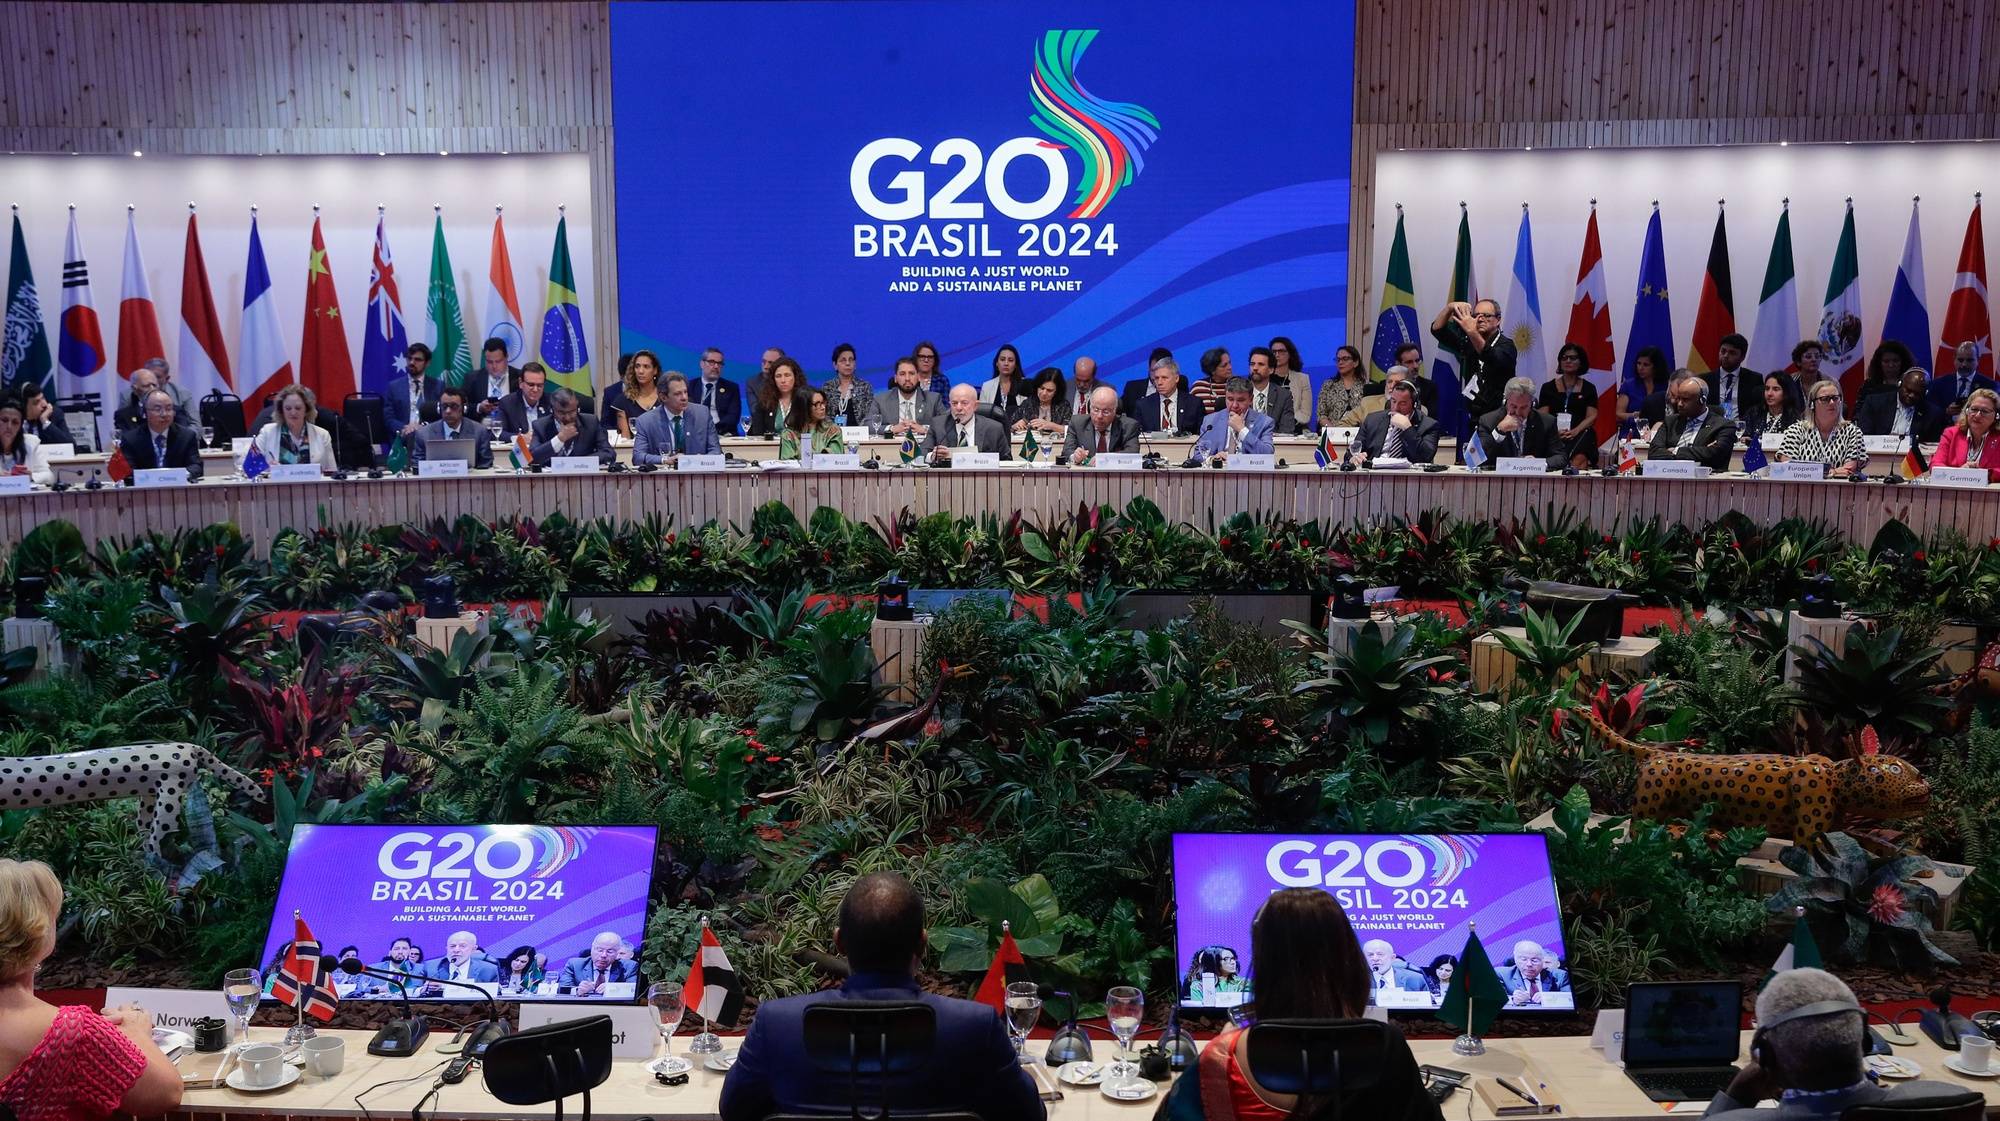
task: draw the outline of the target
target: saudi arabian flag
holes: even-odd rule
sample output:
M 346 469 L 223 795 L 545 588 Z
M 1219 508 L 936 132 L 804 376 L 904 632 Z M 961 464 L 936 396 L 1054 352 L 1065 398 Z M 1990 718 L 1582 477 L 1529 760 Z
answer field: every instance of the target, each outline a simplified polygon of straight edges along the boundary
M 1791 364 L 1791 351 L 1801 338 L 1798 314 L 1798 299 L 1788 207 L 1781 211 L 1767 263 L 1749 353 L 1744 364 L 1751 369 L 1764 372 L 1785 371 Z
M 593 390 L 583 319 L 567 241 L 565 217 L 559 219 L 553 247 L 539 354 L 554 381 L 579 393 L 590 394 Z
M 1840 384 L 1847 399 L 1851 402 L 1858 397 L 1864 373 L 1864 349 L 1862 343 L 1861 301 L 1853 206 L 1850 198 L 1829 278 L 1825 302 L 1817 336 L 1826 350 L 1821 372 Z
M 1402 207 L 1398 204 L 1396 226 L 1384 280 L 1382 299 L 1370 355 L 1371 379 L 1382 380 L 1395 360 L 1396 350 L 1406 343 L 1420 342 L 1418 317 L 1414 301 L 1414 282 L 1405 235 Z
M 16 213 L 13 217 L 10 262 L 4 313 L 4 339 L 0 339 L 0 385 L 11 391 L 28 384 L 41 386 L 45 394 L 53 396 L 54 363 L 20 219 Z
M 432 375 L 448 386 L 462 388 L 474 368 L 440 214 L 435 223 L 427 304 L 427 309 L 432 325 Z
M 1464 1034 L 1477 1037 L 1484 1034 L 1508 999 L 1508 995 L 1475 930 L 1470 928 L 1466 943 L 1438 1011 L 1438 1018 L 1460 1029 Z

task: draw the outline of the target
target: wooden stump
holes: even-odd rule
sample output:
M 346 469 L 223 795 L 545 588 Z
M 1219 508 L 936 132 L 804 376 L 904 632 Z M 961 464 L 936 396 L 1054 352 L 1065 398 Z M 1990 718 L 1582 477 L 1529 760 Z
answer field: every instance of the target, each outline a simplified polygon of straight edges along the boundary
M 915 684 L 924 633 L 928 627 L 928 622 L 889 620 L 877 619 L 872 623 L 870 635 L 871 648 L 878 666 L 877 680 L 890 688 L 888 700 L 898 703 L 915 703 L 918 699 Z
M 484 625 L 487 616 L 485 612 L 469 611 L 448 619 L 417 618 L 415 636 L 417 642 L 441 652 L 449 652 L 456 634 L 475 631 Z
M 1615 642 L 1600 646 L 1582 655 L 1577 665 L 1586 677 L 1608 676 L 1614 672 L 1630 676 L 1643 676 L 1650 673 L 1659 643 L 1657 639 L 1625 635 Z M 1497 635 L 1504 632 L 1526 642 L 1525 628 L 1498 628 L 1474 640 L 1471 652 L 1471 668 L 1474 687 L 1479 691 L 1504 691 L 1512 686 L 1518 674 L 1518 661 L 1502 644 Z

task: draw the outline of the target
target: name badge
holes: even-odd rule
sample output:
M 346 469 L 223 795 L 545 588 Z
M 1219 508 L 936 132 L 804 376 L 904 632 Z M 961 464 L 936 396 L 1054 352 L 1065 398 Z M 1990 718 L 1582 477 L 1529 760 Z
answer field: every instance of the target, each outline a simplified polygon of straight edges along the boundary
M 871 433 L 868 427 L 864 426 L 841 426 L 844 443 L 850 446 L 854 446 L 870 438 Z
M 1558 432 L 1571 428 L 1571 414 L 1564 412 L 1560 412 L 1553 415 L 1555 427 Z
M 859 453 L 824 453 L 813 456 L 810 466 L 816 470 L 859 470 L 861 459 Z
M 224 998 L 220 990 L 191 990 L 113 986 L 106 989 L 105 1005 L 106 1009 L 132 1004 L 142 1006 L 152 1017 L 154 1027 L 192 1033 L 194 1021 L 205 1018 L 230 1019 Z
M 719 472 L 725 470 L 725 456 L 721 454 L 706 454 L 698 455 L 682 453 L 676 461 L 677 469 L 684 472 Z
M 1692 460 L 1664 459 L 1647 459 L 1644 464 L 1644 475 L 1649 478 L 1704 478 L 1710 473 L 1708 468 Z
M 1760 437 L 1760 443 L 1763 450 L 1767 453 L 1781 451 L 1782 443 L 1782 432 L 1767 432 Z
M 595 474 L 601 466 L 597 456 L 554 456 L 551 460 L 551 470 L 558 474 Z
M 1547 464 L 1544 459 L 1537 457 L 1500 457 L 1495 460 L 1497 474 L 1506 475 L 1542 475 L 1547 473 Z
M 186 486 L 190 483 L 187 472 L 184 468 L 148 468 L 135 470 L 135 487 L 144 488 Z
M 26 494 L 31 493 L 32 478 L 26 475 L 0 475 L 0 495 L 15 494 Z
M 1275 454 L 1250 454 L 1238 453 L 1227 457 L 1225 464 L 1225 470 L 1247 470 L 1266 471 L 1275 469 Z
M 955 469 L 978 468 L 996 468 L 1000 462 L 999 453 L 953 450 L 950 460 L 951 467 Z
M 1791 461 L 1780 463 L 1774 463 L 1769 466 L 1769 478 L 1774 480 L 1793 481 L 1822 481 L 1825 477 L 1826 465 L 1815 461 Z
M 425 460 L 418 464 L 418 476 L 423 478 L 442 477 L 466 477 L 469 472 L 469 466 L 464 460 L 451 459 L 447 460 Z
M 1892 435 L 1864 435 L 1864 449 L 1871 454 L 1878 453 L 1895 453 L 1903 450 L 1908 437 Z
M 320 465 L 309 463 L 304 464 L 275 464 L 270 467 L 268 476 L 272 481 L 291 482 L 319 482 L 325 477 Z
M 1985 487 L 1988 483 L 1988 472 L 1985 468 L 1945 467 L 1933 467 L 1930 472 L 1930 483 L 1958 487 Z
M 529 1003 L 519 1005 L 519 1028 L 523 1030 L 548 1024 L 574 1021 L 607 1014 L 612 1022 L 612 1051 L 614 1058 L 635 1059 L 653 1058 L 658 1046 L 658 1032 L 653 1023 L 650 1009 L 646 1007 L 608 1004 L 601 1007 L 578 1008 L 573 1005 Z
M 1093 454 L 1089 461 L 1090 465 L 1100 469 L 1123 470 L 1140 470 L 1143 465 L 1143 454 L 1126 452 L 1122 453 L 1107 452 L 1100 454 Z

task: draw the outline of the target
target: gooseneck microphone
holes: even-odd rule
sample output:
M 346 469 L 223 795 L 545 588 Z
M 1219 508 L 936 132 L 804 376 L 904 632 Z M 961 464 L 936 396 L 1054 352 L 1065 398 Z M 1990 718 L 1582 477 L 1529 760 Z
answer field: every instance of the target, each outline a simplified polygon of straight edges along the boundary
M 1985 1033 L 1969 1019 L 1952 1011 L 1949 1006 L 1954 994 L 1947 987 L 1939 986 L 1928 991 L 1928 998 L 1935 1007 L 1921 1013 L 1919 1024 L 1922 1031 L 1941 1048 L 1950 1051 L 1958 1051 L 1963 1038 L 1985 1038 Z
M 368 1046 L 370 1054 L 408 1054 L 414 1052 L 428 1032 L 427 1023 L 411 1011 L 407 989 L 409 980 L 420 980 L 424 986 L 453 986 L 478 992 L 484 999 L 490 1016 L 470 1026 L 463 1053 L 468 1056 L 480 1056 L 491 1042 L 511 1033 L 511 1027 L 503 1017 L 493 991 L 473 983 L 446 978 L 425 977 L 414 978 L 410 975 L 370 969 L 364 966 L 358 958 L 350 956 L 339 961 L 339 969 L 350 974 L 357 973 L 398 981 L 397 988 L 403 999 L 406 1020 L 415 1021 L 419 1026 L 411 1040 L 398 1047 L 383 1051 L 376 1050 L 377 1043 L 398 1024 L 394 1020 L 382 1028 Z
M 402 1000 L 403 1018 L 390 1020 L 381 1027 L 367 1045 L 367 1052 L 372 1055 L 392 1057 L 415 1054 L 420 1048 L 429 1033 L 427 1018 L 415 1013 L 407 993 L 407 985 L 413 975 L 365 967 L 358 957 L 348 956 L 337 963 L 340 972 L 370 976 L 395 982 L 394 989 Z

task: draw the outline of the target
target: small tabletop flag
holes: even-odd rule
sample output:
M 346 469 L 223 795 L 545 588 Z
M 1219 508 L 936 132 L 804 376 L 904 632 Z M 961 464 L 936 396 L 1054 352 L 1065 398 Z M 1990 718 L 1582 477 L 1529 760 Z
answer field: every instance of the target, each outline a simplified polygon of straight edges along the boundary
M 1805 917 L 1805 907 L 1795 907 L 1795 921 L 1791 939 L 1775 960 L 1761 983 L 1766 984 L 1779 973 L 1796 968 L 1818 968 L 1822 966 L 1822 955 Z
M 1923 476 L 1929 469 L 1929 464 L 1912 433 L 1905 455 L 1897 464 L 1897 474 L 1907 480 L 1914 480 Z
M 1457 967 L 1439 1007 L 1438 1018 L 1471 1036 L 1482 1036 L 1507 1001 L 1508 995 L 1475 930 L 1470 930 Z
M 402 474 L 408 467 L 410 455 L 410 449 L 403 436 L 399 433 L 395 438 L 387 455 L 386 460 L 387 469 L 393 474 Z
M 105 472 L 107 476 L 116 483 L 122 483 L 131 478 L 132 472 L 130 464 L 123 451 L 122 444 L 114 444 L 113 449 L 106 466 Z
M 243 462 L 243 473 L 246 478 L 255 479 L 268 473 L 269 463 L 259 447 L 253 442 L 245 455 Z
M 1332 466 L 1338 460 L 1338 450 L 1330 427 L 1322 428 L 1319 441 L 1315 451 L 1315 461 L 1317 466 L 1323 470 Z
M 335 1014 L 338 998 L 318 942 L 302 918 L 295 914 L 295 938 L 280 970 L 273 980 L 271 994 L 273 998 L 324 1021 L 330 1021 Z
M 1754 474 L 1768 467 L 1768 459 L 1762 445 L 1762 433 L 1754 433 L 1748 442 L 1743 457 L 1743 471 L 1747 474 Z
M 1021 450 L 1021 458 L 1026 462 L 1034 462 L 1041 456 L 1042 448 L 1038 440 L 1035 430 L 1031 427 L 1027 431 Z
M 916 438 L 914 434 L 906 434 L 904 441 L 899 450 L 900 461 L 907 466 L 918 457 L 918 451 Z
M 743 996 L 738 977 L 715 935 L 704 919 L 697 952 L 683 985 L 683 1006 L 696 1012 L 710 1025 L 733 1025 L 741 1012 Z
M 516 472 L 524 471 L 531 461 L 532 457 L 526 435 L 521 433 L 516 433 L 509 445 L 509 454 L 511 465 Z
M 1025 959 L 1011 933 L 1010 923 L 1003 921 L 1002 938 L 986 973 L 974 997 L 974 1001 L 992 1007 L 1003 1016 L 1007 1015 L 1006 1000 L 1008 986 L 1013 983 L 1032 980 Z
M 1460 443 L 1462 465 L 1469 470 L 1478 471 L 1487 461 L 1488 457 L 1485 450 L 1483 441 L 1476 429 Z

